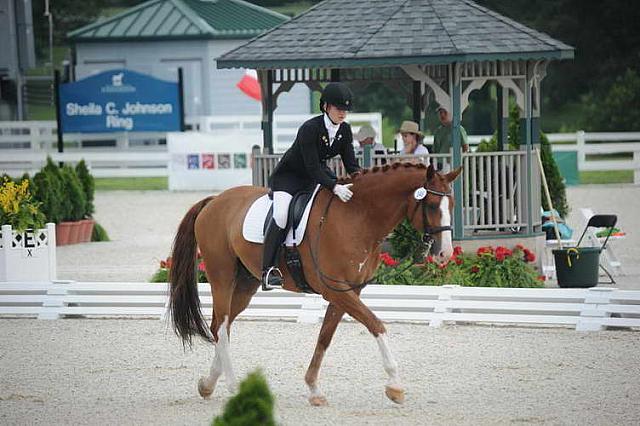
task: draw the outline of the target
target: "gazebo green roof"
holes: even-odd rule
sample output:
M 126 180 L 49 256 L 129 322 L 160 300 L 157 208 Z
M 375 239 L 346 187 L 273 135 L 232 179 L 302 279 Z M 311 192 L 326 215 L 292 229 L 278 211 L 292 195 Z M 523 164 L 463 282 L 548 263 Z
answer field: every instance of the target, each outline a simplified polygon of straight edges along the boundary
M 231 39 L 252 38 L 288 20 L 286 16 L 241 0 L 150 0 L 107 19 L 83 27 L 69 33 L 68 37 L 74 42 L 159 40 L 164 39 Z
M 302 14 L 218 58 L 217 63 L 219 68 L 247 67 L 260 69 L 273 68 L 354 67 L 412 64 L 442 64 L 458 62 L 506 60 L 571 59 L 574 48 L 468 0 L 325 0 Z

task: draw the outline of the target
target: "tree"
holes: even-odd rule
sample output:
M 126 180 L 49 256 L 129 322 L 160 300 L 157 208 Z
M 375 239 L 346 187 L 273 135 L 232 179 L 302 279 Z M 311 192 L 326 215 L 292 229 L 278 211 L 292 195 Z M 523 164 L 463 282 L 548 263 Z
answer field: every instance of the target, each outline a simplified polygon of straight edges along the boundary
M 608 87 L 595 93 L 591 93 L 585 96 L 585 102 L 588 106 L 588 111 L 585 130 L 600 131 L 636 131 L 640 130 L 640 110 L 638 107 L 640 104 L 640 77 L 636 70 L 628 69 L 625 74 L 619 77 Z

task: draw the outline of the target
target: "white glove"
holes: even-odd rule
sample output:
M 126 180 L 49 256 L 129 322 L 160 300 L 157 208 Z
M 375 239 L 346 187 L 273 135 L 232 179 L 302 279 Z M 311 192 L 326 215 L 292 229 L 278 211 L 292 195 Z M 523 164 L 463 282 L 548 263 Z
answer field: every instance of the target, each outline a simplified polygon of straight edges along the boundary
M 353 192 L 349 189 L 353 184 L 348 184 L 344 185 L 340 184 L 336 184 L 333 189 L 333 193 L 339 197 L 341 201 L 346 202 L 348 202 L 351 198 L 353 196 Z

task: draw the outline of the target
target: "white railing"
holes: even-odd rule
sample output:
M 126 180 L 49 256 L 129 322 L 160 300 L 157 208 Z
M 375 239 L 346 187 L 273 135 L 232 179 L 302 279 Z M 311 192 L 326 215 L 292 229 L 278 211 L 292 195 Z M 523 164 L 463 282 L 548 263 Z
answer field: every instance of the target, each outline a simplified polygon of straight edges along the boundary
M 493 323 L 572 326 L 579 330 L 601 330 L 608 326 L 625 327 L 640 327 L 640 291 L 625 291 L 612 288 L 570 289 L 529 289 L 444 286 L 392 286 L 370 285 L 362 291 L 362 300 L 381 320 L 420 322 L 436 328 L 446 323 Z M 118 317 L 142 316 L 166 319 L 168 288 L 166 284 L 134 283 L 89 283 L 60 281 L 51 283 L 0 283 L 0 316 L 28 316 L 43 319 L 56 319 L 68 316 L 95 316 Z M 327 304 L 319 295 L 301 294 L 278 290 L 270 292 L 258 292 L 240 318 L 274 318 L 315 324 L 323 318 Z M 209 284 L 200 284 L 198 288 L 202 311 L 207 316 L 211 311 L 212 301 Z
M 527 190 L 527 168 L 525 151 L 506 151 L 502 152 L 474 153 L 463 153 L 462 158 L 464 169 L 462 202 L 465 234 L 479 231 L 514 232 L 527 227 L 527 206 L 528 194 L 530 190 L 533 204 L 531 208 L 534 226 L 541 225 L 540 210 L 540 173 L 536 162 L 532 162 L 531 187 Z M 259 154 L 259 149 L 253 152 L 253 185 L 266 187 L 269 177 L 282 155 L 278 154 Z M 425 156 L 414 156 L 387 154 L 372 156 L 372 165 L 378 165 L 400 161 L 411 161 L 434 162 L 440 169 L 451 170 L 451 156 L 447 154 L 437 154 Z M 346 177 L 346 172 L 340 159 L 336 157 L 327 162 L 328 167 L 339 177 Z M 363 163 L 363 155 L 356 155 L 359 164 Z

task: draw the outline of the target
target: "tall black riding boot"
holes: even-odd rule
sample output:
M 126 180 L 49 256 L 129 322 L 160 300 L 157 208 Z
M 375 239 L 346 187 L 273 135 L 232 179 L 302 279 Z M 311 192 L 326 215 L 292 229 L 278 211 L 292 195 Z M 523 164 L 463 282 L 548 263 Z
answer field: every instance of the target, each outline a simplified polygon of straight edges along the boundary
M 276 223 L 272 218 L 265 233 L 264 243 L 263 262 L 262 289 L 265 291 L 277 288 L 282 288 L 284 279 L 281 272 L 277 266 L 280 249 L 286 236 L 286 230 L 281 228 Z

